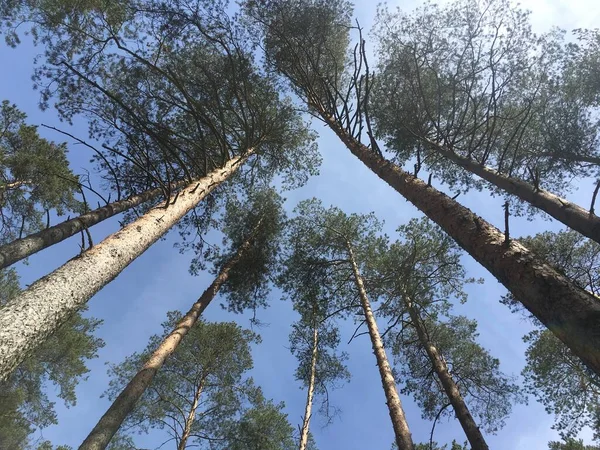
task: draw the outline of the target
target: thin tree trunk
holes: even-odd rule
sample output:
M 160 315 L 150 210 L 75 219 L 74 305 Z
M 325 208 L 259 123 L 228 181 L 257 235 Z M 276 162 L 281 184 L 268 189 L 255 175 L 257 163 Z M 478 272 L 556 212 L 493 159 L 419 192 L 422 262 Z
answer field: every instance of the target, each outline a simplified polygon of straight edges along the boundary
M 0 311 L 0 380 L 6 378 L 12 370 L 64 323 L 96 293 L 111 281 L 132 262 L 146 250 L 201 201 L 216 187 L 231 176 L 250 154 L 246 154 L 228 161 L 225 166 L 190 184 L 172 197 L 91 249 L 72 259 L 50 274 L 37 281 L 9 302 Z
M 107 219 L 157 197 L 164 192 L 161 188 L 156 188 L 107 205 L 81 215 L 20 239 L 15 240 L 7 244 L 0 246 L 0 269 L 7 267 L 42 250 L 62 241 L 82 231 Z M 173 184 L 172 188 L 176 190 L 188 184 L 185 180 Z
M 83 450 L 101 450 L 106 448 L 112 438 L 144 392 L 150 385 L 156 374 L 166 360 L 176 349 L 180 343 L 197 321 L 200 316 L 216 295 L 221 287 L 228 279 L 231 270 L 250 247 L 254 236 L 254 232 L 239 248 L 236 253 L 221 269 L 218 275 L 173 330 L 160 344 L 148 359 L 144 365 L 121 392 L 78 449 Z M 255 229 L 260 226 L 260 220 Z
M 318 353 L 318 323 L 315 317 L 315 321 L 313 333 L 313 345 L 311 359 L 310 373 L 308 389 L 304 415 L 300 437 L 299 450 L 306 450 L 308 442 L 310 420 L 312 413 L 312 407 L 314 394 L 316 373 L 316 368 Z
M 378 176 L 435 222 L 478 262 L 487 269 L 537 318 L 577 355 L 591 370 L 600 375 L 600 298 L 576 286 L 571 280 L 559 273 L 544 261 L 536 257 L 526 248 L 516 240 L 512 239 L 507 247 L 504 243 L 504 234 L 499 230 L 450 197 L 403 170 L 398 166 L 375 153 L 353 138 L 340 127 L 331 116 L 321 115 L 350 151 Z
M 0 192 L 3 192 L 7 190 L 15 189 L 25 185 L 29 185 L 32 184 L 32 180 L 19 180 L 11 182 L 1 185 L 0 186 Z
M 196 390 L 192 404 L 184 425 L 183 433 L 178 445 L 178 450 L 185 450 L 189 436 L 190 436 L 193 423 L 194 423 L 196 412 L 203 389 L 204 385 L 204 379 L 202 379 L 198 385 Z
M 449 372 L 447 365 L 439 353 L 433 342 L 431 342 L 429 338 L 419 315 L 415 309 L 414 305 L 410 299 L 407 303 L 407 308 L 421 344 L 424 348 L 441 383 L 449 400 L 473 450 L 488 450 L 489 448 L 484 438 L 470 412 L 459 390 L 457 385 Z
M 600 158 L 591 156 L 577 155 L 573 155 L 558 153 L 540 153 L 539 156 L 548 157 L 569 161 L 589 163 L 591 164 L 600 165 Z
M 368 328 L 373 350 L 375 355 L 383 387 L 387 402 L 389 414 L 391 419 L 395 435 L 396 442 L 399 450 L 413 450 L 414 446 L 409 428 L 397 390 L 395 381 L 383 344 L 373 312 L 365 289 L 363 280 L 356 263 L 352 247 L 348 241 L 347 246 L 349 258 L 351 263 L 356 285 Z
M 487 181 L 500 189 L 516 196 L 550 215 L 570 228 L 599 243 L 600 243 L 600 218 L 578 205 L 542 189 L 537 189 L 529 183 L 503 175 L 493 169 L 481 165 L 474 161 L 459 155 L 431 141 L 426 141 L 438 154 L 450 160 L 461 167 Z

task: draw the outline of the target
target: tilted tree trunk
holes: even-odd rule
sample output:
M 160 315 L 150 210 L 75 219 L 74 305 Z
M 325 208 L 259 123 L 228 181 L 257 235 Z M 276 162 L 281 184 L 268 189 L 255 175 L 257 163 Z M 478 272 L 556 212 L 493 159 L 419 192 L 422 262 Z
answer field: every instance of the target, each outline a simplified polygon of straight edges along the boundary
M 306 450 L 308 442 L 310 419 L 311 419 L 316 376 L 316 369 L 318 354 L 318 323 L 316 317 L 313 332 L 313 346 L 312 350 L 310 372 L 306 403 L 300 437 L 299 450 Z
M 414 450 L 414 446 L 409 428 L 397 390 L 395 381 L 378 328 L 364 285 L 364 283 L 356 262 L 351 244 L 348 241 L 347 246 L 349 258 L 351 263 L 356 286 L 358 291 L 369 333 L 387 402 L 388 408 L 394 431 L 397 445 L 399 450 Z
M 574 203 L 541 189 L 537 189 L 527 182 L 506 176 L 490 168 L 484 166 L 470 159 L 461 156 L 432 141 L 426 141 L 440 155 L 450 160 L 461 167 L 487 181 L 499 188 L 540 209 L 572 229 L 595 241 L 600 243 L 600 218 L 594 214 Z
M 457 385 L 449 372 L 447 365 L 435 346 L 430 340 L 419 315 L 410 299 L 406 304 L 412 323 L 416 330 L 420 343 L 426 351 L 435 372 L 442 385 L 449 400 L 473 450 L 490 450 L 484 438 L 470 412 L 459 390 Z
M 0 246 L 0 269 L 5 268 L 40 251 L 64 240 L 82 231 L 107 219 L 157 197 L 164 192 L 160 187 L 106 205 L 81 215 L 20 239 L 15 240 L 7 244 Z M 172 185 L 172 189 L 176 190 L 187 185 L 188 181 L 180 181 Z
M 216 295 L 223 284 L 227 282 L 231 270 L 250 247 L 254 237 L 254 232 L 238 249 L 236 254 L 225 263 L 214 280 L 167 337 L 165 337 L 143 366 L 121 392 L 78 449 L 83 450 L 101 450 L 106 448 L 112 438 L 144 392 L 150 385 L 156 374 L 166 360 L 176 349 L 185 336 L 198 320 L 200 316 Z M 260 226 L 260 220 L 255 229 Z
M 199 402 L 203 389 L 205 380 L 203 378 L 199 383 L 195 392 L 194 398 L 191 406 L 187 416 L 185 422 L 181 438 L 178 445 L 178 450 L 185 450 L 190 434 L 191 436 L 192 426 L 194 422 Z
M 0 380 L 5 379 L 12 370 L 64 323 L 96 293 L 111 281 L 123 270 L 154 243 L 201 201 L 216 187 L 231 176 L 250 154 L 231 159 L 222 168 L 215 170 L 205 177 L 193 182 L 176 194 L 121 230 L 113 234 L 91 249 L 72 259 L 53 272 L 34 283 L 0 309 Z
M 536 257 L 518 241 L 512 240 L 506 245 L 504 234 L 499 230 L 456 201 L 377 154 L 344 131 L 330 115 L 322 114 L 323 119 L 352 153 L 377 175 L 438 225 L 478 262 L 482 265 L 500 282 L 537 318 L 577 355 L 591 370 L 600 375 L 600 298 L 578 287 L 544 261 Z

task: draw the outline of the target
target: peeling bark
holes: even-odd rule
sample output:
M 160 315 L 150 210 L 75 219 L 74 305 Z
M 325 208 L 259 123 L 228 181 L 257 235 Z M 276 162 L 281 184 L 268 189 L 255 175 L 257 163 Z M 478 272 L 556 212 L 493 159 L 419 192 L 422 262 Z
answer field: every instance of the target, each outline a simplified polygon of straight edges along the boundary
M 595 241 L 600 243 L 600 217 L 599 217 L 576 204 L 542 189 L 538 189 L 526 182 L 506 176 L 490 168 L 483 166 L 472 160 L 463 157 L 433 142 L 426 142 L 440 155 L 448 159 L 468 171 L 489 182 L 500 189 L 513 195 L 543 211 L 572 229 Z
M 221 287 L 227 282 L 231 270 L 251 246 L 254 232 L 239 248 L 234 256 L 227 261 L 211 284 L 194 304 L 173 330 L 160 344 L 142 367 L 121 392 L 81 445 L 78 450 L 104 450 L 112 438 L 144 392 L 150 385 L 156 374 L 166 360 L 176 349 L 180 343 L 197 321 L 203 312 L 217 294 Z M 260 220 L 255 229 L 260 226 Z
M 507 247 L 504 243 L 504 234 L 499 230 L 450 197 L 403 170 L 395 164 L 378 155 L 346 133 L 331 116 L 322 115 L 323 119 L 352 153 L 377 175 L 438 225 L 478 262 L 482 265 L 500 282 L 537 318 L 577 355 L 591 370 L 600 376 L 600 298 L 580 288 L 530 251 L 516 240 L 512 239 Z
M 7 244 L 0 246 L 0 269 L 7 267 L 42 250 L 62 241 L 82 231 L 107 219 L 157 197 L 163 193 L 162 188 L 156 188 L 107 205 L 81 215 L 20 239 L 15 240 Z M 186 181 L 180 181 L 171 187 L 176 190 L 188 184 Z
M 306 450 L 308 442 L 310 420 L 312 413 L 313 400 L 315 387 L 316 370 L 316 366 L 318 354 L 318 326 L 316 318 L 313 333 L 313 345 L 311 359 L 310 375 L 305 409 L 300 437 L 299 450 Z
M 352 266 L 353 274 L 368 328 L 373 350 L 375 355 L 387 403 L 389 413 L 392 423 L 395 435 L 396 442 L 399 450 L 414 450 L 414 446 L 409 428 L 397 390 L 391 367 L 388 360 L 378 328 L 364 285 L 363 280 L 358 268 L 351 245 L 347 242 L 348 255 Z
M 407 307 L 412 323 L 416 330 L 420 342 L 427 354 L 432 364 L 434 371 L 439 379 L 471 446 L 472 450 L 490 450 L 483 436 L 471 414 L 459 390 L 457 385 L 449 372 L 447 365 L 441 356 L 433 343 L 429 339 L 420 317 L 411 301 L 407 301 Z
M 0 380 L 6 378 L 14 368 L 30 354 L 92 297 L 162 236 L 186 214 L 208 195 L 213 189 L 232 175 L 251 153 L 227 161 L 225 166 L 190 184 L 176 194 L 121 230 L 113 234 L 91 249 L 72 259 L 53 272 L 37 281 L 21 293 L 0 310 Z

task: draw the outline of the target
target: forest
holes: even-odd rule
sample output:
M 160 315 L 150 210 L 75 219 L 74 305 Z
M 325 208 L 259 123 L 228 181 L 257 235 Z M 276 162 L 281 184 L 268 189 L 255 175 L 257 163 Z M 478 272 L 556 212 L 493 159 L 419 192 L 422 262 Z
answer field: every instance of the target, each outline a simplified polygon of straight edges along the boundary
M 600 7 L 585 1 L 411 0 L 379 3 L 361 0 L 0 0 L 0 354 L 0 450 L 340 450 L 600 450 L 600 215 L 600 28 Z

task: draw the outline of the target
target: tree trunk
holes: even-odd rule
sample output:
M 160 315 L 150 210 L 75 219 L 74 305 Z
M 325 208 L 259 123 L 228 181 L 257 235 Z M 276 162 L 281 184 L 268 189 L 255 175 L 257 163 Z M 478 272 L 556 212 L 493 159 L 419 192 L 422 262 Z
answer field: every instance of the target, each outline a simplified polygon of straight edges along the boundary
M 348 241 L 347 246 L 349 258 L 351 263 L 356 285 L 367 324 L 383 387 L 387 402 L 388 409 L 393 426 L 396 442 L 399 450 L 414 450 L 414 446 L 411 435 L 401 402 L 396 388 L 396 384 L 393 375 L 376 322 L 364 285 L 363 280 L 354 257 L 352 246 Z
M 192 426 L 194 422 L 197 409 L 204 385 L 204 378 L 199 383 L 196 390 L 192 404 L 184 425 L 183 433 L 178 445 L 178 450 L 185 450 L 187 443 L 187 441 L 191 433 Z
M 313 333 L 313 344 L 311 361 L 310 374 L 305 411 L 301 431 L 299 447 L 299 450 L 306 450 L 308 442 L 309 430 L 309 426 L 312 413 L 312 406 L 314 394 L 316 373 L 316 368 L 318 353 L 318 323 L 315 317 L 315 323 Z
M 243 156 L 237 157 L 227 162 L 225 166 L 192 183 L 170 198 L 121 230 L 113 234 L 91 249 L 72 259 L 50 274 L 37 281 L 9 302 L 0 311 L 0 380 L 5 379 L 15 367 L 64 323 L 96 293 L 111 281 L 132 262 L 146 250 L 201 201 L 217 186 L 231 176 L 238 167 L 245 161 L 250 152 Z
M 4 191 L 18 188 L 25 185 L 29 185 L 33 184 L 31 180 L 19 180 L 11 182 L 10 182 L 3 185 L 0 185 L 0 192 L 4 192 Z
M 64 240 L 88 228 L 125 211 L 157 197 L 164 192 L 161 188 L 156 188 L 107 205 L 81 215 L 20 239 L 15 240 L 7 244 L 0 246 L 0 269 L 5 268 L 40 251 Z M 187 181 L 181 181 L 173 184 L 172 188 L 176 190 L 186 185 Z
M 559 273 L 544 261 L 536 257 L 516 240 L 511 240 L 507 246 L 504 242 L 504 234 L 460 203 L 403 170 L 398 166 L 380 156 L 353 138 L 340 127 L 331 116 L 321 116 L 352 153 L 377 175 L 436 223 L 478 262 L 487 269 L 536 317 L 576 354 L 591 370 L 600 376 L 600 298 L 578 287 L 570 280 Z
M 221 269 L 218 275 L 186 314 L 179 322 L 173 331 L 164 339 L 142 367 L 121 392 L 78 449 L 83 450 L 101 450 L 106 448 L 112 438 L 144 392 L 150 385 L 153 379 L 166 360 L 176 349 L 178 345 L 197 321 L 202 313 L 217 294 L 222 285 L 227 281 L 231 270 L 250 247 L 253 239 L 253 234 L 239 247 L 236 253 Z M 260 226 L 260 221 L 255 229 Z
M 473 450 L 490 450 L 484 438 L 472 416 L 456 384 L 448 370 L 447 365 L 439 353 L 435 346 L 429 339 L 426 331 L 420 317 L 410 299 L 407 303 L 407 308 L 421 344 L 424 348 L 441 383 L 449 400 Z
M 568 227 L 599 243 L 600 243 L 600 218 L 578 205 L 542 189 L 537 189 L 529 183 L 503 175 L 492 169 L 481 165 L 474 161 L 463 157 L 431 141 L 426 141 L 438 154 L 452 161 L 461 167 L 487 181 L 500 189 L 512 194 L 545 212 Z

